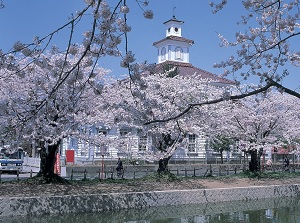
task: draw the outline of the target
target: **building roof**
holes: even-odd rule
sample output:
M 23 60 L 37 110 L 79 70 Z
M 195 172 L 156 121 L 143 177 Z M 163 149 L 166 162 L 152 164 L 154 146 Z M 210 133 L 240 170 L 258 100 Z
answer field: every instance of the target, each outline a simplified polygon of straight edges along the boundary
M 175 22 L 183 24 L 185 22 L 178 20 L 177 19 L 174 14 L 173 17 L 167 21 L 162 24 L 166 24 L 170 22 Z
M 172 36 L 167 36 L 167 37 L 163 39 L 153 43 L 154 46 L 158 44 L 167 40 L 172 40 L 181 42 L 185 42 L 189 44 L 194 44 L 194 41 L 193 40 L 189 40 L 189 39 L 177 36 L 174 36 L 170 35 Z
M 155 68 L 154 69 L 154 73 L 161 73 L 165 71 L 166 66 L 170 66 L 177 67 L 178 75 L 189 76 L 195 75 L 200 77 L 202 79 L 211 79 L 213 82 L 218 83 L 229 85 L 233 85 L 237 84 L 233 81 L 222 77 L 220 77 L 217 75 L 204 70 L 198 68 L 189 63 L 178 62 L 170 61 L 165 61 L 165 62 L 157 64 Z

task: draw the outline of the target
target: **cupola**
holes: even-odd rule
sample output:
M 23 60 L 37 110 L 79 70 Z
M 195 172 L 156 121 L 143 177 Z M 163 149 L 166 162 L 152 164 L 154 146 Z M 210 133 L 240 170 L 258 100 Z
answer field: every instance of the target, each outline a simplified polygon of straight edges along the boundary
M 164 21 L 164 25 L 166 25 L 166 37 L 171 36 L 176 36 L 181 37 L 181 30 L 182 24 L 185 22 L 177 20 L 175 16 L 173 16 L 173 18 L 165 22 Z
M 163 39 L 159 41 L 153 43 L 153 44 L 158 50 L 158 63 L 161 63 L 167 61 L 172 61 L 176 62 L 189 63 L 189 49 L 192 44 L 194 44 L 194 41 L 182 37 L 182 25 L 184 22 L 176 19 L 176 18 L 173 14 L 173 17 L 169 20 L 163 23 L 166 27 L 166 37 Z

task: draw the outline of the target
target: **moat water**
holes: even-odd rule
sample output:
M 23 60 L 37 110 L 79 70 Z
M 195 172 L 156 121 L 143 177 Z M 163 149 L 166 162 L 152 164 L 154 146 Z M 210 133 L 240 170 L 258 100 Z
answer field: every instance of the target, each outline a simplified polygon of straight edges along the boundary
M 11 223 L 300 223 L 300 198 L 281 198 L 279 199 L 267 199 L 252 201 L 243 201 L 212 203 L 207 204 L 155 207 L 140 209 L 132 209 L 94 213 L 69 214 L 57 215 L 47 215 L 27 217 L 18 217 L 0 218 L 0 222 Z

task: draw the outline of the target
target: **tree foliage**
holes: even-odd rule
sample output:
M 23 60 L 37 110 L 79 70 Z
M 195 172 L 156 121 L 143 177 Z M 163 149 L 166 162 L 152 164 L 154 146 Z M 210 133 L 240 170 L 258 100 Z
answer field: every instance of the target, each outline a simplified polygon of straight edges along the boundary
M 241 2 L 247 12 L 241 16 L 240 26 L 245 26 L 245 31 L 237 31 L 235 34 L 235 41 L 230 41 L 220 34 L 219 37 L 222 42 L 222 46 L 227 47 L 237 47 L 237 53 L 226 60 L 215 64 L 215 67 L 223 68 L 227 68 L 223 75 L 227 75 L 230 73 L 235 74 L 237 81 L 247 80 L 250 77 L 258 77 L 262 86 L 272 82 L 279 84 L 289 74 L 289 70 L 285 67 L 292 66 L 299 67 L 300 63 L 300 53 L 297 42 L 298 42 L 300 33 L 300 21 L 299 0 L 286 1 L 280 0 L 247 0 Z M 214 9 L 213 12 L 216 13 L 224 8 L 229 1 L 223 1 L 220 3 L 210 3 Z M 289 89 L 291 94 L 299 98 L 299 94 L 293 89 Z M 281 92 L 286 90 L 280 86 L 277 86 Z M 298 74 L 290 74 L 295 76 Z
M 222 164 L 223 162 L 223 152 L 228 151 L 226 152 L 230 152 L 231 148 L 235 143 L 235 140 L 232 138 L 227 137 L 223 135 L 218 135 L 216 136 L 210 140 L 209 144 L 210 148 L 214 150 L 215 151 L 220 153 L 221 161 Z
M 53 164 L 58 147 L 63 138 L 69 135 L 76 134 L 81 126 L 89 122 L 88 118 L 92 108 L 88 105 L 97 92 L 100 90 L 99 83 L 108 72 L 101 68 L 92 66 L 87 57 L 75 66 L 78 67 L 65 77 L 63 71 L 71 69 L 78 61 L 76 56 L 70 56 L 66 59 L 64 54 L 54 53 L 50 52 L 39 56 L 45 60 L 33 61 L 29 62 L 25 59 L 19 61 L 18 66 L 21 72 L 17 72 L 7 69 L 1 69 L 1 77 L 0 82 L 1 90 L 0 94 L 1 102 L 0 131 L 1 135 L 7 144 L 19 146 L 25 142 L 29 142 L 34 146 L 41 149 L 45 156 L 52 154 L 50 159 L 44 158 L 45 163 L 50 163 L 47 168 L 40 169 L 53 173 Z M 40 164 L 43 168 L 44 163 Z M 62 78 L 65 81 L 61 82 Z

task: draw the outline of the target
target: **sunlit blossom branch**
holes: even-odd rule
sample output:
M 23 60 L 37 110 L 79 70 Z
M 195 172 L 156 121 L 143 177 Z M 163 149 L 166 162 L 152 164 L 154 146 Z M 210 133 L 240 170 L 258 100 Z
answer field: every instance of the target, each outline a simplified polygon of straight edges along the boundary
M 199 103 L 191 104 L 181 112 L 177 115 L 164 119 L 162 119 L 152 120 L 144 123 L 144 125 L 147 125 L 155 123 L 160 123 L 167 122 L 178 119 L 190 112 L 194 107 L 197 107 L 205 105 L 216 104 L 221 102 L 225 100 L 237 100 L 245 98 L 266 91 L 273 86 L 274 86 L 289 94 L 294 96 L 298 98 L 300 98 L 300 94 L 287 88 L 286 88 L 280 84 L 268 78 L 266 86 L 265 84 L 265 86 L 247 93 L 238 95 L 230 96 L 227 99 L 222 98 L 224 97 L 213 100 L 211 100 Z

